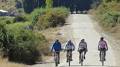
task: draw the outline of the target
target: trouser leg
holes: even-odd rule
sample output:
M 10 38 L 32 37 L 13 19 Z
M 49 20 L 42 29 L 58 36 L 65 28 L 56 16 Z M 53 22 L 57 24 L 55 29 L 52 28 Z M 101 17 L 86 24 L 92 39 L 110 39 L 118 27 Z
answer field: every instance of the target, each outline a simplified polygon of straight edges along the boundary
M 86 53 L 87 51 L 85 49 L 84 54 L 84 58 L 85 60 Z

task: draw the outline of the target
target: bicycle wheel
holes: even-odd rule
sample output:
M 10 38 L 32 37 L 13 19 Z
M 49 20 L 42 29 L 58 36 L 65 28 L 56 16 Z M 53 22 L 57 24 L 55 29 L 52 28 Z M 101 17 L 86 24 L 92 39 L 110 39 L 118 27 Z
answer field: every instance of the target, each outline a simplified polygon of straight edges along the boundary
M 83 59 L 84 61 L 83 57 L 84 59 L 83 53 L 82 51 L 81 56 L 81 66 L 83 66 Z
M 58 65 L 57 61 L 56 63 L 55 61 L 55 66 L 57 67 Z
M 102 61 L 102 66 L 104 66 L 104 61 Z
M 58 56 L 55 52 L 55 66 L 57 67 L 58 65 Z
M 69 65 L 70 67 L 70 62 L 71 62 L 69 58 Z
M 104 52 L 102 50 L 101 57 L 101 62 L 103 67 L 104 65 L 105 58 L 104 59 L 105 55 L 104 57 Z
M 69 67 L 70 65 L 71 60 L 70 51 L 69 53 L 68 57 Z

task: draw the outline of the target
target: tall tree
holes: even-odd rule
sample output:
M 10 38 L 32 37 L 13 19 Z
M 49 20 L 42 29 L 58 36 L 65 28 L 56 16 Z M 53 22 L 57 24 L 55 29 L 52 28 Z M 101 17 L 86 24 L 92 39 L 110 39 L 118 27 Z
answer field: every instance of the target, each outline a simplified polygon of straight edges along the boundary
M 40 7 L 44 7 L 45 5 L 45 0 L 22 0 L 22 6 L 23 4 L 22 8 L 23 7 L 25 12 L 27 13 L 31 13 L 35 8 Z
M 50 8 L 53 7 L 53 0 L 46 0 L 46 8 Z
M 34 0 L 22 0 L 23 6 L 25 12 L 28 13 L 32 12 L 34 8 Z

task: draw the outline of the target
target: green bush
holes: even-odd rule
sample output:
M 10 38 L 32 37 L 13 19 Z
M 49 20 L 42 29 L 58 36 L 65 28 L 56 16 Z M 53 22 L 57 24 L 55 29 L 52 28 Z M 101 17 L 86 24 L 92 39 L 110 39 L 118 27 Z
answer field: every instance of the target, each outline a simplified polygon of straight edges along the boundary
M 36 63 L 34 62 L 37 61 L 40 56 L 41 58 L 41 54 L 44 54 L 44 51 L 40 51 L 42 48 L 39 47 L 44 47 L 46 45 L 47 41 L 43 35 L 41 34 L 35 34 L 38 32 L 32 32 L 34 31 L 24 29 L 24 28 L 27 24 L 18 23 L 16 24 L 9 25 L 7 26 L 8 30 L 7 28 L 9 34 L 9 38 L 11 43 L 10 42 L 10 46 L 8 54 L 9 60 L 12 61 L 20 62 L 30 64 Z M 46 49 L 48 49 L 47 46 Z
M 8 39 L 7 35 L 8 37 L 7 32 L 7 31 L 5 27 L 6 24 L 4 23 L 0 23 L 0 50 L 2 54 L 3 57 L 6 57 L 7 53 L 8 48 L 9 50 L 9 44 Z
M 60 7 L 58 8 L 44 9 L 43 12 L 38 13 L 39 15 L 38 14 L 35 20 L 34 19 L 35 22 L 33 23 L 36 23 L 34 27 L 38 29 L 39 30 L 45 29 L 51 27 L 55 27 L 59 25 L 64 25 L 65 21 L 65 20 L 67 17 L 69 13 L 68 9 L 63 7 Z M 36 19 L 37 19 L 37 20 L 36 21 Z
M 38 20 L 38 16 L 42 15 L 46 13 L 46 9 L 44 8 L 39 8 L 35 9 L 31 14 L 30 17 L 33 24 L 34 26 L 36 24 Z
M 95 9 L 95 13 L 98 20 L 99 19 L 103 26 L 108 27 L 113 27 L 117 26 L 120 22 L 120 9 L 118 9 L 120 6 L 117 0 L 112 0 L 108 1 L 110 0 L 106 0 L 102 3 L 101 4 L 97 9 L 96 11 Z M 112 7 L 112 8 L 111 9 L 111 7 Z
M 6 24 L 10 24 L 13 23 L 13 19 L 15 18 L 9 17 L 0 17 L 0 23 L 2 23 L 2 22 Z
M 16 17 L 15 17 L 13 21 L 14 23 L 17 22 L 23 22 L 27 21 L 26 17 L 22 16 L 18 16 Z
M 47 41 L 43 35 L 39 33 L 35 32 L 31 30 L 26 29 L 25 27 L 30 25 L 30 23 L 28 22 L 24 22 L 26 23 L 20 23 L 6 24 L 8 25 L 1 23 L 0 26 L 0 47 L 1 47 L 0 49 L 6 49 L 6 52 L 9 60 L 12 61 L 23 63 L 29 64 L 33 64 L 34 63 L 38 60 L 42 60 L 43 59 L 39 57 L 42 57 L 42 54 L 47 55 L 49 50 L 47 49 L 49 49 L 47 43 Z M 4 52 L 5 54 L 5 51 Z

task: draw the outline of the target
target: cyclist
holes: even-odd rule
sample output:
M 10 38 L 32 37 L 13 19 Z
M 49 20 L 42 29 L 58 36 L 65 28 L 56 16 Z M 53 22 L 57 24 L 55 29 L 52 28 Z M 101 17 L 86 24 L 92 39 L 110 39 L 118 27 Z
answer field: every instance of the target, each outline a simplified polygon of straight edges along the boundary
M 70 51 L 70 54 L 71 58 L 70 58 L 72 62 L 72 51 L 76 50 L 75 49 L 75 47 L 72 41 L 70 40 L 69 40 L 66 45 L 65 48 L 66 51 L 67 49 L 67 56 L 66 54 L 67 58 L 67 63 L 68 61 L 68 55 Z
M 60 51 L 62 50 L 61 45 L 61 44 L 58 39 L 57 39 L 53 45 L 52 48 L 51 52 L 52 51 L 54 50 L 57 55 L 58 53 L 58 63 L 60 63 Z
M 105 59 L 106 53 L 106 52 L 108 49 L 107 43 L 104 39 L 104 37 L 101 37 L 99 42 L 98 45 L 98 49 L 100 52 L 99 57 L 100 55 L 101 56 L 101 52 L 103 51 L 104 53 L 104 60 L 107 60 Z M 102 57 L 100 57 L 100 60 L 101 62 L 101 58 Z
M 84 52 L 84 60 L 85 58 L 86 52 L 88 51 L 87 46 L 87 42 L 86 44 L 85 39 L 82 39 L 80 43 L 79 42 L 78 51 L 81 57 L 81 53 Z

